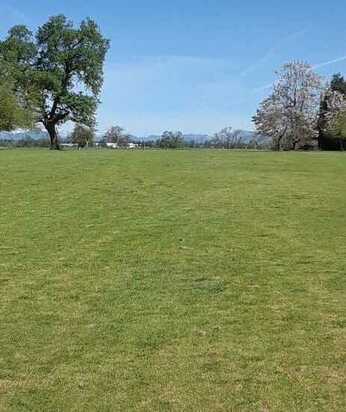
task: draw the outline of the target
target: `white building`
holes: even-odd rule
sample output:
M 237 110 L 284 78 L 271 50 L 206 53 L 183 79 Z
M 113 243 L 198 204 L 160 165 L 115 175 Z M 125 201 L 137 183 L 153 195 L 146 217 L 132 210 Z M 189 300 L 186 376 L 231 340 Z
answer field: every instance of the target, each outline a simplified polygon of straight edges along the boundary
M 113 142 L 109 143 L 107 141 L 106 146 L 108 148 L 113 149 L 117 149 L 119 147 L 117 143 L 111 143 Z

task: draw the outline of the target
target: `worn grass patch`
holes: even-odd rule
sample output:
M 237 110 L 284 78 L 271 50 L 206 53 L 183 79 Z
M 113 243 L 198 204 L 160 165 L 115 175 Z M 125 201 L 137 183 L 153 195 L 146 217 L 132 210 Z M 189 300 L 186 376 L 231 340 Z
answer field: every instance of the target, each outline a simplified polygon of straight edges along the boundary
M 140 152 L 88 151 L 56 153 L 44 150 L 0 151 L 0 410 L 19 411 L 95 410 L 180 411 L 342 411 L 346 404 L 346 258 L 345 249 L 346 217 L 346 156 L 340 153 L 254 153 L 220 151 L 156 151 Z

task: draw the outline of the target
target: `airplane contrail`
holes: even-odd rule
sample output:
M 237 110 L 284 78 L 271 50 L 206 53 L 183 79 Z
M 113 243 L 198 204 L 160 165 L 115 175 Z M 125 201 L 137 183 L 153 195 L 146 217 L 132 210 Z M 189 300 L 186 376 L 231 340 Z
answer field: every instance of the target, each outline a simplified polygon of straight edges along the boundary
M 346 55 L 335 59 L 318 64 L 317 64 L 312 67 L 313 69 L 317 69 L 323 67 L 346 60 Z
M 338 58 L 321 63 L 317 64 L 312 66 L 310 70 L 313 70 L 321 68 L 335 63 L 341 62 L 346 60 L 346 55 Z M 254 92 L 258 92 L 269 89 L 272 87 L 273 87 L 273 83 L 272 83 L 253 89 Z
M 240 74 L 241 77 L 244 77 L 253 72 L 257 70 L 260 66 L 266 62 L 272 57 L 281 49 L 283 44 L 289 42 L 293 40 L 295 40 L 301 36 L 306 34 L 308 30 L 306 27 L 305 29 L 301 30 L 291 33 L 282 39 L 281 39 L 280 43 L 268 49 L 264 55 L 255 62 L 243 70 Z

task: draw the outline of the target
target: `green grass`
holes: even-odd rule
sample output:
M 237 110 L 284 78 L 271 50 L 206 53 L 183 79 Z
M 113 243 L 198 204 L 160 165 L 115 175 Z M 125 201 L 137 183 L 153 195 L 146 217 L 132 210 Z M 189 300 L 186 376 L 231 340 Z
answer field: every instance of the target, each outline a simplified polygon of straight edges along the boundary
M 212 151 L 81 151 L 56 153 L 46 150 L 0 151 L 0 411 L 342 411 L 346 405 L 346 156 L 341 153 L 271 153 Z

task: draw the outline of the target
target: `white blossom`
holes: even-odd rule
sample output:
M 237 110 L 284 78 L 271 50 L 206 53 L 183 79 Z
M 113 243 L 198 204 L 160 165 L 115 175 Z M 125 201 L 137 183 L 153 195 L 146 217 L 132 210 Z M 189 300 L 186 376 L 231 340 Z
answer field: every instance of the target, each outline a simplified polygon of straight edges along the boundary
M 320 98 L 321 92 L 323 88 L 321 76 L 314 73 L 311 66 L 305 63 L 297 62 L 285 64 L 277 74 L 279 77 L 278 81 L 274 84 L 274 89 L 272 94 L 262 102 L 253 120 L 259 133 L 266 135 L 272 138 L 273 144 L 278 150 L 283 149 L 292 149 L 309 144 L 316 138 L 318 133 L 317 126 Z

